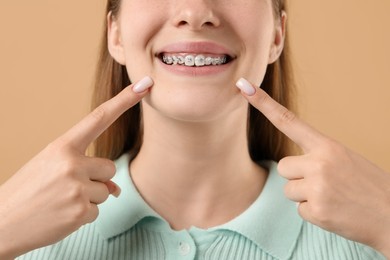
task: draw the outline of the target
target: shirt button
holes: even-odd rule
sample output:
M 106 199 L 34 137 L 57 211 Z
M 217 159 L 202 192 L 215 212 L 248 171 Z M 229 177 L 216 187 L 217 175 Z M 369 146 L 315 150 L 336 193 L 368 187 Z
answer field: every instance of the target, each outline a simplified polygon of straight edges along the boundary
M 184 242 L 180 242 L 179 245 L 179 251 L 182 256 L 184 256 L 190 253 L 191 249 L 190 245 L 188 243 Z

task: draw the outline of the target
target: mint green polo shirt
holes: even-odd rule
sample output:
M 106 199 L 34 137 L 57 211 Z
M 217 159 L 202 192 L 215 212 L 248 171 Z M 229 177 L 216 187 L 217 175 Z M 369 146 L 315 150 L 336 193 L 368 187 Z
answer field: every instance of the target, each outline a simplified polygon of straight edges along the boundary
M 168 223 L 147 204 L 138 192 L 129 173 L 129 155 L 124 155 L 116 161 L 117 172 L 113 180 L 121 187 L 122 192 L 119 198 L 111 197 L 104 203 L 99 206 L 99 215 L 96 221 L 82 227 L 62 241 L 50 246 L 35 250 L 16 259 L 31 260 L 51 260 L 55 259 L 84 260 L 94 259 L 99 260 L 107 259 L 112 260 L 137 259 L 153 260 L 178 259 L 182 260 L 201 259 L 274 260 L 278 259 L 311 260 L 336 260 L 340 259 L 355 260 L 386 259 L 381 255 L 368 247 L 333 234 L 302 220 L 297 212 L 296 205 L 284 196 L 283 188 L 286 182 L 277 172 L 277 164 L 273 162 L 267 162 L 262 165 L 269 169 L 269 175 L 261 194 L 251 206 L 234 219 L 224 224 L 208 229 L 193 227 L 187 230 L 176 231 L 171 229 Z

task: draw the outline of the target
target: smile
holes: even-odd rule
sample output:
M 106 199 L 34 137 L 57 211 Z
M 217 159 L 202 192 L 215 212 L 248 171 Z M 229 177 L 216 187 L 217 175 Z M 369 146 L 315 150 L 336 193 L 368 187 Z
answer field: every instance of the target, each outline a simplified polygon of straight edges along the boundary
M 163 62 L 164 63 L 168 65 L 178 65 L 191 67 L 214 66 L 222 65 L 228 63 L 231 59 L 228 55 L 210 56 L 212 55 L 202 54 L 172 54 L 162 53 L 161 55 L 160 53 L 160 58 Z

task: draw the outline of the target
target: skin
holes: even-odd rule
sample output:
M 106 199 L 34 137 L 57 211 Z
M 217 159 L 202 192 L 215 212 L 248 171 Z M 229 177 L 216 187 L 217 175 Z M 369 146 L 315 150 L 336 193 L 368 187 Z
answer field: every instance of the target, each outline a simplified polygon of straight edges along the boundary
M 145 98 L 143 104 L 145 131 L 145 141 L 139 154 L 130 166 L 133 179 L 146 201 L 176 229 L 188 228 L 192 225 L 208 227 L 227 221 L 244 210 L 260 192 L 265 179 L 253 177 L 264 171 L 253 166 L 246 151 L 245 134 L 246 129 L 232 126 L 243 126 L 247 117 L 245 105 L 232 85 L 240 77 L 246 78 L 256 86 L 261 85 L 267 64 L 272 63 L 279 55 L 283 45 L 286 16 L 282 16 L 280 20 L 274 18 L 270 1 L 249 0 L 245 1 L 125 1 L 119 16 L 110 21 L 110 49 L 114 58 L 127 67 L 130 78 L 137 78 L 146 73 L 157 80 L 151 95 Z M 389 248 L 387 238 L 390 233 L 390 211 L 388 206 L 390 175 L 330 138 L 324 136 L 296 118 L 292 113 L 279 106 L 259 90 L 252 97 L 246 96 L 248 101 L 262 112 L 283 132 L 299 145 L 305 152 L 304 156 L 283 158 L 279 165 L 280 174 L 289 180 L 285 190 L 286 196 L 292 200 L 299 202 L 298 210 L 303 218 L 319 226 L 348 238 L 370 245 L 389 256 Z M 186 77 L 170 74 L 160 68 L 153 57 L 153 53 L 166 44 L 183 40 L 209 40 L 227 44 L 237 57 L 234 64 L 227 72 L 210 77 Z M 126 13 L 140 13 L 138 23 L 128 19 Z M 257 183 L 257 189 L 249 184 Z M 362 216 L 353 220 L 350 216 Z M 233 191 L 240 196 L 231 196 Z
M 247 100 L 267 117 L 277 128 L 285 134 L 303 150 L 304 154 L 300 156 L 292 156 L 284 158 L 278 163 L 278 172 L 289 181 L 285 187 L 285 193 L 288 198 L 298 203 L 298 212 L 306 220 L 325 229 L 345 237 L 368 245 L 383 253 L 390 260 L 390 244 L 388 240 L 390 236 L 390 209 L 389 205 L 390 197 L 390 174 L 377 167 L 363 157 L 347 148 L 338 142 L 324 135 L 297 117 L 290 111 L 276 102 L 262 90 L 252 85 L 255 94 L 243 94 Z
M 100 158 L 93 158 L 85 156 L 85 151 L 88 145 L 95 139 L 124 112 L 137 103 L 148 91 L 138 93 L 132 92 L 132 87 L 128 87 L 115 97 L 100 106 L 62 136 L 51 143 L 16 173 L 0 188 L 0 259 L 12 259 L 31 250 L 54 243 L 62 239 L 83 225 L 94 221 L 98 215 L 97 205 L 105 201 L 110 194 L 118 196 L 120 192 L 119 188 L 109 180 L 115 175 L 115 167 L 112 161 Z
M 131 79 L 137 79 L 146 74 L 151 75 L 155 82 L 153 90 L 143 101 L 144 142 L 139 153 L 132 163 L 130 169 L 134 183 L 148 204 L 168 221 L 173 228 L 178 230 L 195 226 L 205 228 L 224 223 L 234 218 L 250 206 L 260 193 L 266 178 L 266 171 L 251 160 L 247 149 L 246 126 L 248 102 L 242 98 L 234 84 L 237 79 L 243 75 L 260 84 L 264 77 L 267 65 L 276 60 L 283 48 L 283 22 L 274 19 L 271 0 L 219 1 L 128 1 L 124 0 L 118 17 L 108 17 L 109 31 L 109 49 L 112 56 L 120 63 L 125 65 Z M 183 41 L 211 41 L 226 46 L 236 58 L 227 71 L 210 76 L 178 75 L 163 69 L 155 54 L 166 45 Z M 129 19 L 129 14 L 138 13 L 136 21 Z M 257 23 L 255 27 L 245 25 Z
M 132 80 L 136 81 L 149 74 L 156 81 L 151 91 L 134 92 L 132 87 L 126 89 L 117 96 L 105 103 L 32 159 L 5 184 L 0 188 L 0 259 L 9 259 L 33 249 L 56 242 L 85 224 L 93 221 L 98 215 L 96 204 L 102 203 L 109 195 L 118 193 L 116 185 L 109 181 L 115 172 L 113 162 L 104 159 L 85 157 L 84 152 L 89 144 L 125 111 L 142 99 L 145 132 L 143 145 L 139 154 L 130 165 L 133 180 L 144 199 L 176 229 L 188 228 L 192 225 L 205 228 L 224 223 L 241 213 L 258 197 L 268 173 L 250 160 L 247 150 L 246 135 L 247 101 L 258 109 L 276 126 L 302 148 L 305 154 L 298 157 L 287 157 L 279 163 L 280 174 L 290 180 L 285 189 L 287 197 L 300 203 L 298 209 L 302 217 L 315 224 L 346 237 L 368 244 L 389 256 L 390 248 L 386 241 L 390 234 L 389 215 L 389 175 L 333 140 L 319 133 L 274 101 L 260 89 L 254 87 L 251 96 L 239 91 L 234 84 L 239 77 L 245 77 L 257 87 L 261 84 L 267 64 L 276 60 L 283 47 L 285 15 L 280 21 L 274 19 L 270 1 L 247 0 L 185 1 L 135 1 L 125 0 L 120 15 L 114 19 L 109 16 L 109 49 L 115 59 L 126 66 Z M 207 40 L 224 42 L 238 57 L 228 72 L 212 77 L 188 77 L 171 75 L 159 68 L 153 57 L 154 51 L 166 44 L 182 40 Z M 126 14 L 138 12 L 136 18 Z M 259 26 L 246 26 L 253 23 Z
M 272 10 L 272 4 L 270 0 L 252 0 L 182 1 L 176 0 L 164 1 L 160 0 L 148 1 L 139 1 L 123 0 L 119 16 L 109 20 L 109 50 L 113 57 L 120 63 L 126 66 L 130 78 L 135 81 L 148 74 L 155 80 L 154 90 L 144 99 L 145 109 L 156 111 L 159 117 L 163 116 L 182 122 L 197 122 L 214 121 L 228 117 L 234 111 L 244 115 L 247 104 L 238 94 L 234 84 L 238 78 L 244 77 L 259 85 L 262 81 L 268 64 L 274 62 L 278 57 L 283 48 L 283 37 L 280 26 L 274 18 Z M 212 41 L 227 47 L 238 59 L 227 72 L 206 77 L 202 76 L 185 76 L 169 73 L 160 66 L 158 60 L 154 56 L 160 49 L 169 44 L 185 41 Z M 128 14 L 138 13 L 136 19 Z M 146 113 L 144 118 L 149 118 L 149 112 Z M 246 26 L 254 23 L 258 26 Z

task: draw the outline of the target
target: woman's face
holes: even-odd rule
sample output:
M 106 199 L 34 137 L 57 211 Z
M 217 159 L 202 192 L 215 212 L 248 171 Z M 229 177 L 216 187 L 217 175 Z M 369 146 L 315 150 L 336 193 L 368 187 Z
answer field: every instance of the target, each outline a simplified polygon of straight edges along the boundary
M 274 19 L 272 0 L 122 0 L 121 9 L 117 17 L 109 20 L 109 49 L 112 56 L 120 63 L 126 66 L 130 79 L 134 82 L 148 75 L 153 78 L 155 83 L 149 96 L 144 99 L 145 103 L 164 115 L 178 119 L 192 121 L 212 120 L 231 113 L 236 110 L 245 111 L 248 104 L 240 95 L 234 83 L 241 77 L 245 77 L 255 84 L 260 85 L 264 77 L 267 65 L 277 59 L 283 47 L 284 27 L 284 20 Z

